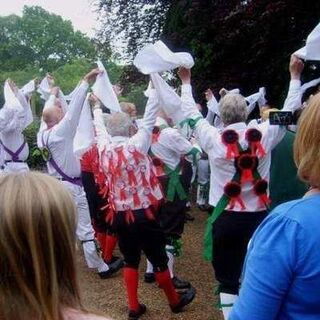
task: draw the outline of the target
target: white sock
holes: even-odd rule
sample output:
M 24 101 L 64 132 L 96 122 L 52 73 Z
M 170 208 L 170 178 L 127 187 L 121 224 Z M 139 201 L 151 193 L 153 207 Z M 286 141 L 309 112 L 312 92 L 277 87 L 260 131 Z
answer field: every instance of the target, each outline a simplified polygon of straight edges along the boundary
M 237 295 L 230 294 L 224 293 L 220 293 L 220 301 L 221 307 L 223 314 L 225 320 L 228 320 L 234 304 L 238 297 Z
M 170 274 L 171 278 L 175 277 L 174 276 L 174 257 L 172 253 L 170 252 L 175 248 L 172 246 L 167 245 L 166 247 L 166 251 L 168 259 L 169 259 L 168 262 L 168 267 Z
M 149 260 L 147 258 L 147 264 L 146 273 L 154 273 L 153 268 L 153 266 Z

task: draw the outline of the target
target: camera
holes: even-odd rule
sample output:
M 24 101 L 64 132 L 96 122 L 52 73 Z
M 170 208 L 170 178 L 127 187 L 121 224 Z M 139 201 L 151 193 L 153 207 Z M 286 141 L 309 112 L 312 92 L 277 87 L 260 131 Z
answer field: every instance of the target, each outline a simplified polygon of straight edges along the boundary
M 269 116 L 269 120 L 271 125 L 287 126 L 290 125 L 296 125 L 298 121 L 298 118 L 296 114 L 289 111 L 270 111 Z

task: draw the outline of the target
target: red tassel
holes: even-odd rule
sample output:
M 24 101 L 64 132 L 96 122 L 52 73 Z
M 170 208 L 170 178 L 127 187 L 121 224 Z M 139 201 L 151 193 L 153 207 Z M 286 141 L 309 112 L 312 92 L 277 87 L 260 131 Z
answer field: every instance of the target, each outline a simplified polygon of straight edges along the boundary
M 150 178 L 150 183 L 151 187 L 153 190 L 158 186 L 159 182 L 157 177 L 154 173 L 153 171 Z
M 258 156 L 262 157 L 266 156 L 266 153 L 261 143 L 259 142 L 253 142 L 251 145 L 252 155 L 255 155 L 257 153 Z
M 155 205 L 156 205 L 157 201 L 158 201 L 154 195 L 150 192 L 151 193 L 147 194 L 147 196 L 150 202 L 151 203 Z
M 155 220 L 155 217 L 151 209 L 150 208 L 150 207 L 146 208 L 145 209 L 145 215 L 147 219 L 151 220 Z
M 125 214 L 125 219 L 127 224 L 133 223 L 135 220 L 133 213 L 131 209 L 128 209 Z
M 241 182 L 242 184 L 248 182 L 252 182 L 254 179 L 252 172 L 252 170 L 250 169 L 244 169 L 243 171 L 242 169 L 241 176 Z
M 129 151 L 132 155 L 134 159 L 136 165 L 138 165 L 141 159 L 142 161 L 144 158 L 143 154 L 142 154 L 138 151 L 135 149 L 132 151 L 129 150 Z

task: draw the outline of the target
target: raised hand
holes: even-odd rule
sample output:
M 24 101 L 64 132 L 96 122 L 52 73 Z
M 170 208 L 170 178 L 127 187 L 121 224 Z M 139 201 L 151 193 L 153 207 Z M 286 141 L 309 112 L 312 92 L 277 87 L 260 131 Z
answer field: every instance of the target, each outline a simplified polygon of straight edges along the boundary
M 104 71 L 101 71 L 97 68 L 92 70 L 87 74 L 85 75 L 84 80 L 88 82 L 93 81 L 96 79 L 97 75 L 101 74 Z
M 290 60 L 289 69 L 291 75 L 291 79 L 295 79 L 300 80 L 301 74 L 304 68 L 304 64 L 303 61 L 296 56 L 294 55 L 292 55 Z
M 190 84 L 191 82 L 191 70 L 183 67 L 180 67 L 177 73 L 178 73 L 179 78 L 180 78 L 182 83 L 185 84 Z
M 212 99 L 213 95 L 213 93 L 211 89 L 210 88 L 208 89 L 204 92 L 206 100 L 206 101 L 210 101 Z

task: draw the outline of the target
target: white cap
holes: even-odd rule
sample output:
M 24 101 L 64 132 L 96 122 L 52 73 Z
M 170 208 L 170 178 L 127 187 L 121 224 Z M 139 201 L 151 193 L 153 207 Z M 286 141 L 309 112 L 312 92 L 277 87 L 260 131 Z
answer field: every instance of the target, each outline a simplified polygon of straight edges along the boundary
M 136 67 L 144 74 L 148 74 L 162 72 L 172 70 L 177 68 L 181 66 L 190 69 L 194 66 L 194 60 L 192 56 L 188 53 L 181 52 L 175 53 L 170 50 L 162 41 L 157 41 L 156 43 L 147 45 L 138 53 L 133 62 Z
M 309 35 L 307 39 L 305 47 L 301 48 L 293 54 L 300 58 L 306 60 L 316 60 L 316 61 L 320 60 L 320 22 L 315 28 Z
M 122 112 L 121 109 L 119 102 L 115 93 L 112 85 L 110 81 L 106 70 L 101 61 L 97 61 L 98 68 L 103 72 L 97 76 L 95 84 L 91 87 L 93 92 L 104 105 L 104 106 L 112 111 L 117 112 Z

